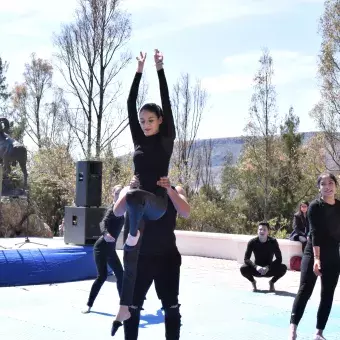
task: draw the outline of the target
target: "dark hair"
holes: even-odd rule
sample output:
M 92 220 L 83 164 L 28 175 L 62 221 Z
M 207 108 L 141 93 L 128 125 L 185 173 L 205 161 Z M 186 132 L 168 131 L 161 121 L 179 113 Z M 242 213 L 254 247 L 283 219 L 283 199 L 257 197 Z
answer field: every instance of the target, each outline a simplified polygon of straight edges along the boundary
M 263 221 L 259 223 L 258 227 L 263 226 L 267 227 L 268 231 L 270 227 L 268 222 Z
M 295 214 L 300 215 L 301 213 L 301 205 L 307 205 L 308 208 L 309 206 L 309 202 L 304 200 L 305 201 L 301 201 L 298 205 L 297 209 L 297 213 Z
M 140 112 L 144 110 L 149 111 L 155 113 L 158 118 L 163 117 L 163 112 L 162 108 L 158 105 L 154 103 L 145 103 L 140 110 Z
M 336 177 L 333 173 L 327 172 L 323 172 L 325 173 L 321 173 L 318 177 L 317 182 L 317 186 L 319 189 L 321 181 L 324 177 L 328 177 L 332 180 L 334 181 L 335 185 L 338 185 L 338 181 Z

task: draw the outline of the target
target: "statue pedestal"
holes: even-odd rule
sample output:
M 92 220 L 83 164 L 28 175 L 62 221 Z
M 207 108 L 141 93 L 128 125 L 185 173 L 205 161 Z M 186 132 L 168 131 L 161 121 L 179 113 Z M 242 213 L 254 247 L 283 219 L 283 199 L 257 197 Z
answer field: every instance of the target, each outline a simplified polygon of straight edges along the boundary
M 16 197 L 10 196 L 2 196 L 0 206 L 0 237 L 53 237 L 53 233 L 47 224 L 42 221 L 36 214 L 32 213 L 31 209 L 28 204 L 27 197 L 23 196 Z M 26 232 L 26 225 L 27 227 L 27 235 Z
M 27 191 L 21 188 L 16 187 L 14 183 L 9 179 L 8 178 L 4 178 L 2 179 L 1 188 L 1 196 L 5 196 L 14 197 L 24 196 L 27 197 Z M 0 176 L 1 174 L 1 170 L 0 171 Z M 0 167 L 1 168 L 2 170 L 2 167 Z

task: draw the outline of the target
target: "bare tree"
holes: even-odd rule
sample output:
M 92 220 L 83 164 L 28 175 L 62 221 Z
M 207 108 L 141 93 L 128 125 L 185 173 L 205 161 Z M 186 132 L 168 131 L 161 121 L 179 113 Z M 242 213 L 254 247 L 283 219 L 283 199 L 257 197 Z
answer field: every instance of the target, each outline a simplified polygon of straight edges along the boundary
M 5 112 L 6 110 L 7 99 L 10 97 L 10 93 L 8 91 L 8 85 L 6 79 L 6 75 L 8 68 L 8 64 L 5 60 L 4 62 L 0 56 L 0 108 L 1 112 Z
M 91 158 L 93 145 L 95 145 L 95 156 L 99 157 L 104 146 L 118 136 L 126 126 L 125 122 L 120 122 L 109 132 L 103 129 L 103 121 L 106 115 L 110 114 L 113 121 L 112 107 L 120 92 L 121 85 L 117 78 L 121 70 L 129 63 L 131 56 L 124 48 L 131 35 L 131 28 L 129 16 L 119 9 L 119 0 L 79 0 L 79 5 L 74 22 L 63 26 L 60 35 L 55 36 L 55 44 L 59 51 L 57 55 L 60 62 L 60 70 L 71 92 L 80 104 L 69 117 L 68 122 L 71 126 L 84 153 L 87 158 Z M 110 136 L 103 141 L 103 136 Z
M 173 157 L 173 163 L 176 169 L 177 176 L 177 180 L 184 185 L 188 192 L 190 192 L 189 188 L 194 176 L 193 171 L 195 164 L 194 160 L 197 149 L 195 146 L 198 130 L 201 122 L 203 113 L 206 107 L 207 99 L 207 93 L 201 86 L 200 81 L 197 80 L 193 87 L 191 84 L 189 74 L 182 75 L 174 86 L 172 97 L 172 106 L 175 118 L 177 139 Z
M 320 29 L 322 37 L 321 50 L 319 58 L 319 75 L 321 79 L 321 101 L 315 106 L 311 112 L 311 116 L 316 122 L 318 126 L 325 134 L 325 147 L 331 160 L 328 165 L 329 169 L 334 170 L 340 170 L 340 103 L 339 99 L 340 93 L 340 28 L 339 24 L 340 16 L 340 0 L 325 0 L 325 10 L 320 22 Z
M 275 88 L 272 81 L 274 72 L 273 61 L 268 50 L 265 49 L 259 61 L 260 65 L 259 69 L 254 78 L 254 94 L 252 95 L 250 111 L 250 121 L 245 130 L 247 133 L 246 144 L 253 164 L 261 175 L 258 179 L 259 186 L 263 188 L 263 209 L 264 219 L 268 219 L 269 209 L 269 202 L 271 194 L 271 183 L 273 163 L 274 139 L 278 127 L 276 121 L 277 116 L 276 107 L 276 95 Z
M 51 64 L 46 60 L 37 57 L 35 53 L 32 53 L 30 63 L 26 63 L 25 66 L 24 76 L 25 82 L 21 86 L 21 90 L 15 92 L 15 95 L 20 94 L 21 98 L 17 100 L 21 103 L 21 108 L 22 112 L 25 116 L 27 125 L 26 132 L 30 139 L 38 146 L 39 150 L 42 146 L 43 134 L 42 136 L 41 126 L 44 114 L 43 109 L 44 97 L 47 90 L 51 88 L 52 84 L 53 69 Z

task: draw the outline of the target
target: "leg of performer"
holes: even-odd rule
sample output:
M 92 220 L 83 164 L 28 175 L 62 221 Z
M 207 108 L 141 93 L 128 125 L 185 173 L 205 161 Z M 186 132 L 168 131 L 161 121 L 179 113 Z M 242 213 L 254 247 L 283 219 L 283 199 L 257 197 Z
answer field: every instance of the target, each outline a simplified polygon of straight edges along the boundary
M 102 236 L 96 242 L 93 249 L 94 253 L 94 257 L 97 269 L 98 275 L 91 288 L 87 304 L 87 308 L 82 311 L 82 313 L 89 313 L 98 294 L 103 284 L 107 278 L 107 243 Z
M 308 301 L 311 296 L 314 289 L 317 278 L 313 271 L 313 267 L 314 261 L 312 255 L 308 254 L 309 255 L 304 255 L 301 263 L 301 267 L 300 286 L 298 292 L 296 296 L 293 304 L 290 322 L 291 330 L 291 340 L 295 340 L 297 335 L 296 334 L 297 327 L 303 315 L 306 306 Z
M 162 217 L 166 211 L 167 207 L 168 199 L 166 191 L 161 187 L 159 190 L 159 195 L 154 194 L 143 190 L 137 189 L 132 189 L 126 193 L 126 206 L 130 221 L 129 229 L 129 233 L 126 242 L 124 246 L 124 250 L 129 251 L 133 250 L 133 247 L 137 244 L 139 237 L 139 231 L 141 222 L 144 217 L 150 220 L 156 220 Z

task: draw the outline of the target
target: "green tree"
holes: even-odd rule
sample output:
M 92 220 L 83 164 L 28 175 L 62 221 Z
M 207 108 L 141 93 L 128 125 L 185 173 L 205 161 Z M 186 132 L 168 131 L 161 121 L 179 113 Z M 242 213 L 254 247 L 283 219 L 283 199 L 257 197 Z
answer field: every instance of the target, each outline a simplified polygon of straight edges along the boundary
M 298 196 L 300 192 L 299 188 L 303 179 L 303 175 L 302 171 L 301 162 L 303 162 L 304 154 L 302 148 L 302 134 L 298 133 L 300 118 L 295 115 L 292 107 L 291 107 L 288 114 L 285 119 L 284 123 L 280 126 L 282 145 L 281 166 L 279 172 L 279 183 L 278 204 L 282 203 L 281 214 L 285 217 L 290 217 L 292 211 L 296 206 L 301 197 Z
M 260 65 L 259 69 L 254 78 L 254 92 L 252 96 L 252 103 L 250 109 L 250 120 L 245 129 L 247 135 L 245 147 L 247 156 L 246 157 L 253 170 L 257 175 L 256 181 L 258 198 L 261 202 L 263 218 L 267 220 L 269 217 L 271 200 L 273 193 L 271 183 L 275 176 L 276 168 L 276 162 L 274 152 L 275 135 L 277 131 L 276 93 L 273 83 L 274 68 L 273 64 L 273 60 L 268 50 L 265 49 L 259 60 Z
M 340 155 L 338 151 L 340 140 L 340 59 L 340 24 L 340 0 L 326 0 L 324 5 L 325 7 L 323 15 L 320 21 L 320 30 L 322 38 L 321 47 L 321 51 L 319 57 L 319 76 L 321 80 L 321 100 L 313 109 L 310 114 L 317 124 L 319 129 L 324 132 L 325 142 L 325 148 L 332 161 L 327 164 L 328 170 L 339 170 L 340 166 Z
M 35 208 L 40 216 L 50 227 L 56 233 L 61 220 L 64 215 L 64 207 L 73 203 L 75 195 L 75 163 L 70 154 L 66 146 L 59 146 L 54 148 L 44 149 L 44 148 L 35 153 L 30 165 L 30 194 Z

